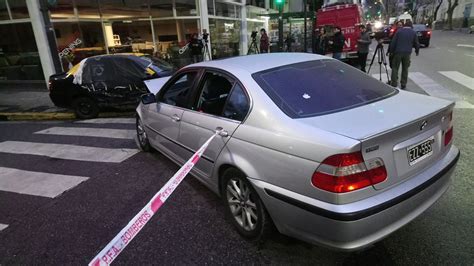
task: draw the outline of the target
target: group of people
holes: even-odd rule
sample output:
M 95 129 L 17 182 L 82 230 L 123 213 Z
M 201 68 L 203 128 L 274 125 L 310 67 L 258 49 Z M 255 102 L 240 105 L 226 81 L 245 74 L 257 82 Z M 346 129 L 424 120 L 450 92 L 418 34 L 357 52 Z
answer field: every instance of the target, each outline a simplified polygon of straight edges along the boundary
M 315 31 L 313 42 L 313 48 L 312 46 L 313 53 L 324 55 L 328 53 L 330 49 L 333 53 L 333 58 L 341 59 L 341 55 L 343 50 L 345 39 L 340 27 L 336 27 L 334 30 L 334 34 L 333 38 L 329 38 L 324 27 L 322 27 Z
M 401 65 L 401 76 L 400 81 L 401 89 L 405 89 L 408 78 L 408 69 L 410 65 L 410 56 L 414 47 L 415 52 L 418 57 L 420 47 L 417 35 L 413 29 L 413 23 L 408 19 L 405 24 L 401 21 L 396 22 L 397 30 L 390 43 L 387 53 L 389 60 L 389 64 L 392 69 L 390 85 L 395 87 L 398 86 L 398 76 Z M 335 27 L 333 37 L 330 39 L 324 27 L 322 27 L 316 30 L 313 41 L 313 53 L 324 55 L 331 51 L 334 59 L 340 59 L 343 50 L 345 38 L 340 27 Z M 357 41 L 358 64 L 362 72 L 366 72 L 366 63 L 369 52 L 369 47 L 371 44 L 370 30 L 364 25 L 359 25 L 360 35 Z M 377 41 L 382 42 L 382 40 Z

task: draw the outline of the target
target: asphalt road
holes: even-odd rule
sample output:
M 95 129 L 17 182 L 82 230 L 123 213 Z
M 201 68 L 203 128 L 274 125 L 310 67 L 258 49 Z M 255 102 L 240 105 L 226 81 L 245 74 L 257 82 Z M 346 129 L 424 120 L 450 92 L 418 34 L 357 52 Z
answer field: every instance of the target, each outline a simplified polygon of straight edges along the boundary
M 89 178 L 63 190 L 61 194 L 53 198 L 5 191 L 0 188 L 0 264 L 86 264 L 113 238 L 179 168 L 159 153 L 134 153 L 135 145 L 129 134 L 134 128 L 133 124 L 105 122 L 103 123 L 77 123 L 69 121 L 49 122 L 0 122 L 0 167 L 36 172 Z M 443 197 L 425 213 L 409 224 L 367 250 L 355 253 L 342 253 L 311 245 L 276 233 L 263 243 L 247 242 L 238 235 L 226 218 L 220 199 L 192 177 L 187 177 L 166 203 L 118 258 L 115 263 L 120 265 L 141 264 L 322 264 L 364 265 L 371 264 L 397 265 L 418 264 L 448 265 L 472 265 L 474 261 L 474 165 L 472 161 L 474 157 L 474 108 L 457 108 L 454 113 L 455 124 L 454 144 L 460 147 L 462 154 L 454 174 L 452 185 Z M 447 55 L 436 50 L 453 49 L 454 53 L 474 53 L 466 47 L 458 47 L 449 35 L 458 33 L 441 33 L 435 32 L 430 48 L 423 49 L 419 57 L 413 58 L 411 71 L 423 73 L 441 86 L 461 96 L 462 100 L 472 104 L 473 91 L 455 81 L 439 76 L 438 71 L 457 71 L 474 78 L 473 68 L 467 68 L 472 61 L 453 63 L 443 56 Z M 44 151 L 53 152 L 52 157 L 27 154 L 15 154 L 1 149 L 2 143 L 13 141 L 26 142 L 42 145 Z M 60 144 L 86 146 L 96 149 L 90 157 L 80 161 L 60 159 L 65 154 L 75 150 L 75 146 L 61 151 L 48 150 L 48 144 Z M 88 128 L 88 132 L 100 135 L 106 132 L 107 137 L 66 135 L 64 129 L 60 135 L 42 134 L 36 132 L 53 128 Z M 102 148 L 122 155 L 126 150 L 131 153 L 117 162 L 100 162 Z M 409 90 L 426 93 L 418 84 L 410 80 Z M 427 58 L 429 53 L 442 58 L 438 60 Z M 1 231 L 1 225 L 9 226 Z M 36 183 L 40 187 L 45 183 Z M 460 60 L 467 57 L 460 55 Z

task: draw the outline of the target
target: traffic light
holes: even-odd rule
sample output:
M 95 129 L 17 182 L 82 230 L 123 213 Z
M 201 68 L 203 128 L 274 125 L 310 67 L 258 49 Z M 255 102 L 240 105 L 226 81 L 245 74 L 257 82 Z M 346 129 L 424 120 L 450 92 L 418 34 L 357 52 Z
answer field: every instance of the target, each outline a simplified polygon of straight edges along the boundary
M 284 5 L 285 0 L 275 0 L 275 3 L 277 6 Z

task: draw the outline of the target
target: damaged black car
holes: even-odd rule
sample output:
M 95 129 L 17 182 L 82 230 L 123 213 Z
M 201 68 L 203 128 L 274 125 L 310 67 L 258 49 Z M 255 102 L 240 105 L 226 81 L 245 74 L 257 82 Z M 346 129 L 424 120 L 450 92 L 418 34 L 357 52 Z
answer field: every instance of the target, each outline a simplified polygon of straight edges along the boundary
M 96 118 L 101 110 L 112 108 L 122 110 L 127 110 L 134 109 L 137 105 L 142 94 L 148 93 L 148 90 L 143 80 L 158 78 L 172 75 L 175 71 L 173 66 L 162 60 L 145 55 L 121 54 L 103 55 L 86 58 L 72 68 L 68 72 L 52 75 L 49 79 L 49 94 L 52 101 L 57 107 L 69 108 L 73 109 L 77 118 L 84 119 Z

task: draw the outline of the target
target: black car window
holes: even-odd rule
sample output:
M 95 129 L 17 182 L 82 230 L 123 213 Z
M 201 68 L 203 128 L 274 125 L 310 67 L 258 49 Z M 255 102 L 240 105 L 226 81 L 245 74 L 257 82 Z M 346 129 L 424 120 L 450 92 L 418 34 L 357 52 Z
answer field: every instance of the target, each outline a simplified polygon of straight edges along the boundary
M 187 107 L 186 101 L 187 103 L 188 96 L 192 88 L 198 72 L 188 72 L 183 74 L 182 74 L 171 84 L 167 87 L 163 93 L 160 101 L 167 104 L 182 107 Z
M 234 82 L 230 79 L 220 74 L 216 73 L 207 72 L 204 76 L 203 84 L 201 90 L 196 109 L 200 112 L 216 115 L 222 115 L 222 112 L 227 99 Z
M 245 92 L 240 85 L 236 83 L 233 89 L 224 109 L 223 116 L 231 119 L 241 121 L 244 119 L 248 112 L 250 104 Z
M 417 25 L 413 25 L 413 30 L 416 31 L 426 31 L 427 29 L 426 25 L 422 24 L 415 24 Z
M 377 80 L 353 67 L 336 60 L 315 60 L 283 66 L 251 74 L 255 80 L 265 92 L 280 109 L 291 118 L 300 118 L 309 117 L 327 114 L 349 109 L 368 104 L 396 94 L 397 90 Z

